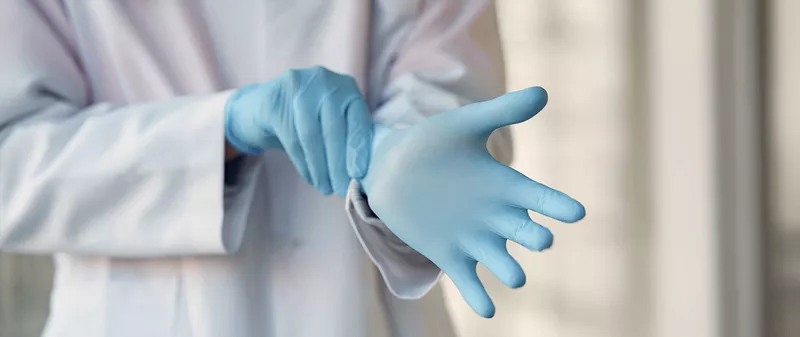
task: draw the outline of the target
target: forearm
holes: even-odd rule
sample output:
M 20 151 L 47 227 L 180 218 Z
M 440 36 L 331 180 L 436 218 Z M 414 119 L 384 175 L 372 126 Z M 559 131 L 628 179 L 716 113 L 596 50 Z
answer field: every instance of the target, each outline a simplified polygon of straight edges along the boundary
M 237 242 L 224 242 L 222 233 L 226 230 L 225 219 L 229 215 L 224 208 L 224 161 L 220 153 L 225 152 L 222 111 L 227 93 L 207 95 L 116 107 L 102 103 L 81 109 L 45 98 L 20 96 L 7 99 L 0 116 L 24 115 L 26 119 L 0 120 L 3 132 L 0 136 L 0 206 L 3 216 L 0 220 L 0 247 L 5 250 L 30 253 L 62 252 L 123 257 L 137 257 L 224 253 L 235 250 Z

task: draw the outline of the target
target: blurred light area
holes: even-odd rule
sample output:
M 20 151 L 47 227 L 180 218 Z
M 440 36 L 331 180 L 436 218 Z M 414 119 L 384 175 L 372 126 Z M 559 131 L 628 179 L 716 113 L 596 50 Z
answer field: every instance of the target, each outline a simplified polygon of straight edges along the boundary
M 770 269 L 768 294 L 771 305 L 767 310 L 770 326 L 769 333 L 781 337 L 800 336 L 800 44 L 797 37 L 800 32 L 800 0 L 772 0 L 770 4 L 768 29 L 771 33 L 770 41 L 771 47 L 768 60 L 768 89 L 767 95 L 769 112 L 767 120 L 769 150 L 768 155 L 769 160 L 767 173 L 770 192 L 767 196 L 771 228 L 768 240 L 769 247 Z

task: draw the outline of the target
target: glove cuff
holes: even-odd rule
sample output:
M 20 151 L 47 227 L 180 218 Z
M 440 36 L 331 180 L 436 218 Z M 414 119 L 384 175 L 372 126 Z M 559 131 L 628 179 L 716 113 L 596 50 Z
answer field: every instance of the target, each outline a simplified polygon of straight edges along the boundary
M 249 145 L 244 142 L 240 141 L 234 131 L 236 126 L 233 122 L 232 115 L 233 117 L 233 111 L 232 107 L 242 94 L 242 90 L 236 90 L 228 99 L 224 108 L 224 127 L 225 137 L 229 144 L 240 153 L 246 155 L 256 155 L 262 153 L 263 149 Z

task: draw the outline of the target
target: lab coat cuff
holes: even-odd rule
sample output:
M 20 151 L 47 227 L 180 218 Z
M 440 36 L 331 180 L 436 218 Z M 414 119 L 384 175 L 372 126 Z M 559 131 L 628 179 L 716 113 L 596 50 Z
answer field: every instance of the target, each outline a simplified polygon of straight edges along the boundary
M 198 152 L 197 157 L 201 154 L 213 157 L 216 167 L 210 171 L 215 172 L 213 179 L 219 188 L 215 193 L 215 204 L 213 213 L 219 214 L 214 223 L 209 223 L 210 228 L 195 227 L 189 230 L 190 236 L 187 241 L 196 242 L 196 246 L 191 254 L 232 254 L 237 252 L 241 245 L 247 224 L 248 215 L 250 210 L 250 202 L 254 193 L 254 180 L 257 179 L 259 157 L 242 156 L 232 160 L 225 160 L 223 155 L 226 141 L 224 134 L 225 123 L 223 109 L 233 90 L 227 90 L 206 97 L 206 102 L 202 113 L 212 114 L 209 117 L 211 133 L 219 136 L 208 139 L 214 146 L 198 146 L 188 147 Z M 213 219 L 209 218 L 203 222 Z
M 248 215 L 250 210 L 251 200 L 253 196 L 258 172 L 258 165 L 261 159 L 260 156 L 243 156 L 226 163 L 226 177 L 224 187 L 224 199 L 223 204 L 224 210 L 222 234 L 222 245 L 225 253 L 235 253 L 241 245 L 247 224 Z
M 352 226 L 361 244 L 369 257 L 376 266 L 385 282 L 389 291 L 395 296 L 402 299 L 419 299 L 429 292 L 438 282 L 442 273 L 438 267 L 424 256 L 406 244 L 392 233 L 389 229 L 374 213 L 369 206 L 367 198 L 363 193 L 359 182 L 352 180 L 349 187 L 346 199 L 346 210 Z

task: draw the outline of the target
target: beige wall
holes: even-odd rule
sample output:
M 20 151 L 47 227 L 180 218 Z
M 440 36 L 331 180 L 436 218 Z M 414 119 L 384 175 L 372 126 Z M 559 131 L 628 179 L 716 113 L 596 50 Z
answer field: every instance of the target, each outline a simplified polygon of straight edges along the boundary
M 768 99 L 773 109 L 769 117 L 769 138 L 773 147 L 771 169 L 773 195 L 772 210 L 774 220 L 797 231 L 800 231 L 800 181 L 797 177 L 800 172 L 800 129 L 800 46 L 798 34 L 800 30 L 800 1 L 792 0 L 772 0 L 771 19 L 768 26 L 772 34 L 772 50 L 769 61 L 771 82 L 769 84 L 771 89 L 768 93 Z
M 51 262 L 49 257 L 22 256 L 0 253 L 0 337 L 36 337 L 44 325 L 49 299 L 49 293 L 52 277 Z
M 768 121 L 768 141 L 771 146 L 769 166 L 770 190 L 769 200 L 772 227 L 769 250 L 773 259 L 770 289 L 771 293 L 770 323 L 774 325 L 772 332 L 779 337 L 800 336 L 800 272 L 800 45 L 798 35 L 800 31 L 800 0 L 772 0 L 771 5 L 769 29 L 772 33 L 771 42 L 772 48 L 769 61 L 769 89 L 767 97 L 771 109 Z

